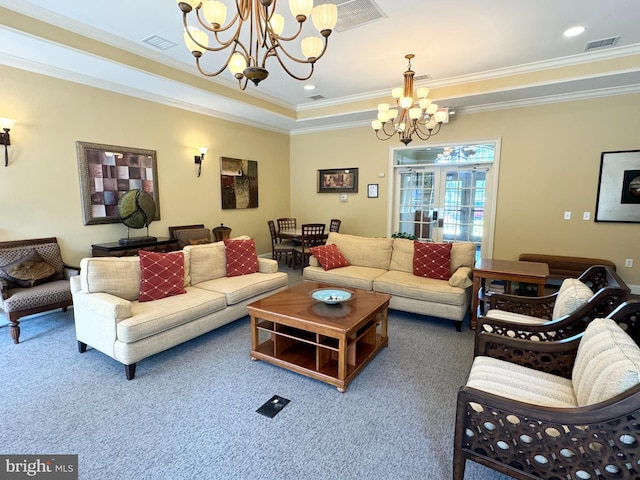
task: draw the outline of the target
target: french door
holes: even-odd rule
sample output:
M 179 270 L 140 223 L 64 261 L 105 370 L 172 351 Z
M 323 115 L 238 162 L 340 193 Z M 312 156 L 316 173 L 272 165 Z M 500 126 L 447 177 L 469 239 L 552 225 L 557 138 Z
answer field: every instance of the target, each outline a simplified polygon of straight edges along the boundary
M 398 232 L 413 235 L 420 239 L 437 242 L 469 241 L 477 244 L 477 250 L 480 254 L 483 241 L 487 217 L 487 175 L 492 167 L 487 165 L 466 165 L 420 166 L 409 168 L 398 168 L 395 175 L 397 208 L 393 209 L 397 217 L 395 223 L 398 227 Z

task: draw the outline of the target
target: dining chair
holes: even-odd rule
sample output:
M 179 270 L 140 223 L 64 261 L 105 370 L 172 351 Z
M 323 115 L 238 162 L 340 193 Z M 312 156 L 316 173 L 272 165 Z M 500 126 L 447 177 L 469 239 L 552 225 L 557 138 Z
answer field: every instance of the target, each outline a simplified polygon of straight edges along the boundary
M 293 230 L 297 228 L 297 223 L 296 218 L 291 218 L 284 217 L 282 218 L 278 218 L 277 221 L 278 231 L 283 230 Z
M 268 224 L 270 232 L 272 249 L 272 259 L 279 261 L 284 258 L 287 262 L 287 264 L 291 264 L 293 260 L 294 250 L 293 251 L 294 243 L 289 240 L 282 240 L 278 238 L 274 221 L 269 219 Z
M 298 260 L 300 260 L 300 267 L 302 271 L 308 258 L 312 255 L 310 249 L 313 247 L 326 244 L 327 234 L 325 234 L 325 224 L 314 223 L 316 224 L 305 224 L 301 225 L 301 244 L 294 246 L 293 265 L 294 270 L 298 264 Z
M 339 232 L 341 221 L 340 219 L 331 219 L 330 223 L 330 227 L 329 231 L 332 232 Z

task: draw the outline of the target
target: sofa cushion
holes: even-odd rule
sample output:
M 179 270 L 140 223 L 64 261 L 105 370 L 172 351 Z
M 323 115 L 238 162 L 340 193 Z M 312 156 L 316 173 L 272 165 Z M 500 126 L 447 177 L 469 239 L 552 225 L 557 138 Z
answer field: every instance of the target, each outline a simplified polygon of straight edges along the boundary
M 191 285 L 195 285 L 201 282 L 226 276 L 226 259 L 225 246 L 223 242 L 216 242 L 214 243 L 198 245 L 187 245 L 184 249 L 185 253 L 188 253 L 190 261 L 190 275 Z
M 390 265 L 393 242 L 393 238 L 371 237 L 362 237 L 334 232 L 330 232 L 328 236 L 326 244 L 336 244 L 348 262 L 353 266 L 360 266 L 388 270 Z
M 163 253 L 140 250 L 139 254 L 141 274 L 139 302 L 144 302 L 161 299 L 167 297 L 186 293 L 184 286 L 184 256 L 182 251 Z
M 107 293 L 130 301 L 137 300 L 140 290 L 140 261 L 138 257 L 131 256 L 129 257 L 99 257 L 83 258 L 80 263 L 80 271 L 81 289 L 89 293 Z
M 476 356 L 473 362 L 466 386 L 518 401 L 542 406 L 560 408 L 570 408 L 576 406 L 576 400 L 571 380 L 544 372 L 490 357 Z
M 17 260 L 1 267 L 0 268 L 13 282 L 22 287 L 31 287 L 35 285 L 41 284 L 51 280 L 56 276 L 56 269 L 51 265 L 34 249 L 33 249 Z
M 552 315 L 552 319 L 554 320 L 564 316 L 569 315 L 587 303 L 588 300 L 594 295 L 592 290 L 579 280 L 572 278 L 564 280 L 558 292 L 554 305 Z
M 450 286 L 448 281 L 416 276 L 411 273 L 390 270 L 379 275 L 373 282 L 373 289 L 378 292 L 390 294 L 394 296 L 403 297 L 440 304 L 445 304 L 458 306 L 463 305 L 467 302 L 467 291 L 464 289 Z
M 224 295 L 228 305 L 234 305 L 251 298 L 277 289 L 287 287 L 288 283 L 288 277 L 286 273 L 282 272 L 268 274 L 262 273 L 257 273 L 232 277 L 219 278 L 200 283 L 195 287 L 205 290 L 219 293 Z
M 393 240 L 393 248 L 389 270 L 397 270 L 409 273 L 413 272 L 414 242 L 413 240 L 398 238 Z
M 640 384 L 640 349 L 630 336 L 626 333 L 612 319 L 594 319 L 587 327 L 580 342 L 574 364 L 572 375 L 573 386 L 579 406 L 589 405 L 607 400 L 635 386 Z
M 453 272 L 449 280 L 449 284 L 454 287 L 464 288 L 468 288 L 473 284 L 472 275 L 472 267 L 461 266 Z
M 351 266 L 337 268 L 326 271 L 321 267 L 307 266 L 303 271 L 303 276 L 304 280 L 308 280 L 326 283 L 345 287 L 358 288 L 364 290 L 372 290 L 374 280 L 388 271 L 382 269 L 351 265 Z
M 139 302 L 135 301 L 131 303 L 131 316 L 117 323 L 116 331 L 118 340 L 127 343 L 131 343 L 171 329 L 190 322 L 197 318 L 225 309 L 227 305 L 224 295 L 199 289 L 194 287 L 186 287 L 187 294 L 162 298 L 153 302 Z
M 447 280 L 451 277 L 450 267 L 451 249 L 453 244 L 449 243 L 440 244 L 434 243 L 414 242 L 413 274 L 417 276 L 425 277 L 442 280 Z
M 259 269 L 255 243 L 253 239 L 241 240 L 233 239 L 225 239 L 224 241 L 226 256 L 226 277 L 232 277 L 256 273 Z
M 476 250 L 477 247 L 475 243 L 471 242 L 453 242 L 451 250 L 451 261 L 450 268 L 452 273 L 456 271 L 463 266 L 472 268 L 475 266 Z
M 205 237 L 201 238 L 191 239 L 189 239 L 189 245 L 198 245 L 211 243 L 211 241 L 209 238 Z
M 342 254 L 336 244 L 329 244 L 310 248 L 312 255 L 316 257 L 324 270 L 330 270 L 334 268 L 349 266 L 349 263 Z

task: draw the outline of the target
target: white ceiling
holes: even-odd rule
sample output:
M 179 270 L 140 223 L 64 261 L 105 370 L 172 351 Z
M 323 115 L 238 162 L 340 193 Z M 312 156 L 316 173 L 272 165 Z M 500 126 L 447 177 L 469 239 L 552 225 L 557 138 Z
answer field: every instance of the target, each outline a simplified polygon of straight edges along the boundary
M 416 54 L 412 64 L 417 76 L 427 75 L 431 78 L 420 83 L 430 87 L 449 86 L 476 79 L 495 78 L 521 72 L 533 72 L 559 66 L 582 65 L 593 61 L 640 54 L 640 0 L 374 0 L 386 17 L 351 29 L 331 33 L 327 54 L 317 63 L 314 75 L 306 83 L 291 79 L 272 63 L 267 65 L 271 75 L 257 87 L 250 84 L 240 98 L 233 99 L 197 84 L 164 77 L 144 67 L 136 68 L 111 58 L 58 42 L 49 33 L 39 37 L 38 21 L 21 28 L 22 22 L 6 22 L 0 10 L 0 63 L 145 98 L 220 117 L 250 122 L 278 131 L 293 133 L 325 128 L 338 123 L 360 123 L 374 118 L 375 102 L 368 108 L 356 107 L 338 116 L 312 115 L 318 108 L 383 97 L 392 87 L 401 86 L 406 53 Z M 123 50 L 200 77 L 192 57 L 182 42 L 182 15 L 175 0 L 114 0 L 95 2 L 84 0 L 0 0 L 0 6 Z M 471 108 L 506 105 L 538 99 L 634 91 L 640 91 L 640 65 L 623 70 L 583 72 L 572 78 L 462 96 L 436 99 L 440 104 L 455 107 L 459 113 Z M 620 36 L 615 46 L 585 53 L 586 42 Z M 164 51 L 141 42 L 152 34 L 173 42 L 177 45 Z M 561 34 L 567 28 L 578 24 L 587 27 L 583 35 L 568 39 Z M 226 71 L 209 82 L 237 88 L 231 74 Z M 255 98 L 265 99 L 294 113 L 287 115 L 256 103 Z M 278 9 L 291 24 L 288 2 L 281 0 Z M 354 7 L 363 0 L 328 0 Z M 302 89 L 308 82 L 317 86 L 312 92 Z M 297 112 L 308 112 L 303 120 L 295 118 Z M 324 100 L 311 100 L 311 95 L 322 95 Z

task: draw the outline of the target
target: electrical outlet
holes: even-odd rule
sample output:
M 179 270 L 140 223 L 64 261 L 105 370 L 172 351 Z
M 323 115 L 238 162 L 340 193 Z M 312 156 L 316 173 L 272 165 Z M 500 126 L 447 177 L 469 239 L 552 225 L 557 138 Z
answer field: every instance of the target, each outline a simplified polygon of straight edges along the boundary
M 632 267 L 633 267 L 633 259 L 625 259 L 625 267 L 629 268 Z
M 590 211 L 589 213 L 588 211 L 583 213 L 583 220 L 590 220 Z
M 570 220 L 571 218 L 571 212 L 569 211 L 565 211 L 564 214 L 564 219 L 566 220 Z

